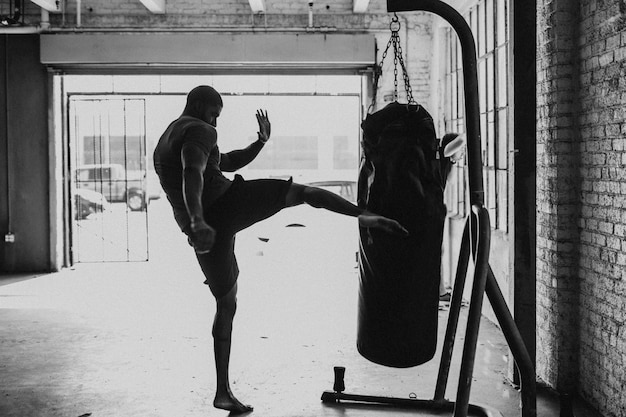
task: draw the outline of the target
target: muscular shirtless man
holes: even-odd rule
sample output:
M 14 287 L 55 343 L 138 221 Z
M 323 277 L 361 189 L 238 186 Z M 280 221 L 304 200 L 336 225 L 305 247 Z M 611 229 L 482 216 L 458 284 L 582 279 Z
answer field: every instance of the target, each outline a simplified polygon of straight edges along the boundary
M 258 110 L 256 114 L 259 128 L 257 140 L 245 148 L 221 154 L 217 144 L 216 122 L 224 106 L 220 94 L 210 86 L 199 86 L 189 92 L 185 109 L 180 117 L 170 124 L 161 137 L 154 152 L 154 164 L 162 186 L 173 209 L 176 221 L 194 248 L 207 285 L 216 299 L 217 307 L 212 329 L 217 381 L 214 407 L 237 412 L 252 411 L 251 407 L 240 402 L 231 391 L 229 383 L 229 364 L 233 318 L 236 310 L 237 278 L 239 272 L 234 252 L 235 233 L 271 216 L 284 208 L 304 203 L 345 215 L 357 217 L 360 227 L 378 228 L 403 237 L 408 233 L 398 222 L 367 212 L 329 191 L 294 183 L 290 180 L 264 179 L 247 181 L 237 174 L 232 182 L 221 172 L 233 172 L 249 164 L 259 153 L 270 137 L 271 125 L 266 111 Z

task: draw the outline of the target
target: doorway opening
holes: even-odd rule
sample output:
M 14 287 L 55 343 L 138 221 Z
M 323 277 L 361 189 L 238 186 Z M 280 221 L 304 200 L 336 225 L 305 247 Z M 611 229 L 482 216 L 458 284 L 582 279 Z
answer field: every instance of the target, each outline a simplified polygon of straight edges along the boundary
M 266 109 L 272 123 L 272 137 L 257 159 L 237 173 L 248 179 L 293 177 L 294 181 L 326 188 L 354 202 L 360 157 L 360 128 L 364 105 L 364 75 L 239 75 L 235 76 L 113 75 L 62 75 L 68 138 L 66 145 L 66 217 L 68 224 L 65 241 L 70 248 L 69 265 L 84 262 L 123 262 L 159 260 L 171 255 L 173 250 L 190 251 L 183 236 L 177 229 L 169 206 L 154 172 L 152 153 L 161 133 L 182 111 L 188 91 L 197 85 L 212 85 L 223 95 L 224 109 L 218 123 L 220 152 L 243 148 L 256 139 L 256 109 Z M 351 220 L 310 208 L 298 207 L 284 212 L 242 234 L 237 245 L 253 256 L 268 256 L 276 252 L 292 251 L 304 242 L 325 241 L 319 234 L 352 234 L 349 250 L 346 242 L 337 241 L 336 254 L 346 248 L 350 260 L 354 262 L 357 242 L 355 230 L 350 228 Z
M 90 97 L 77 95 L 69 97 L 69 136 L 72 224 L 72 253 L 74 262 L 142 261 L 148 260 L 148 236 L 147 209 L 150 199 L 159 197 L 161 193 L 154 193 L 147 185 L 147 169 L 145 123 L 145 100 L 140 98 Z

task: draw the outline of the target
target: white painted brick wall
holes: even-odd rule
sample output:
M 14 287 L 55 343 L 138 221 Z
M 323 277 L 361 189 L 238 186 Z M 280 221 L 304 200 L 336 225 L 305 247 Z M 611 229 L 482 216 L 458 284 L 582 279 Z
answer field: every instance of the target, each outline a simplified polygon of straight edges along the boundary
M 626 187 L 625 149 L 626 145 L 625 113 L 626 83 L 625 54 L 626 40 L 626 5 L 620 0 L 581 0 L 577 2 L 565 2 L 561 0 L 539 0 L 538 5 L 538 139 L 538 195 L 537 286 L 538 348 L 537 367 L 538 375 L 553 386 L 573 387 L 606 416 L 626 416 L 625 386 L 626 340 L 623 325 L 626 320 Z M 578 318 L 573 322 L 564 320 L 559 315 L 566 309 L 560 290 L 565 282 L 578 289 L 571 302 L 580 306 L 572 309 Z M 577 79 L 569 77 L 568 56 L 575 44 L 579 75 Z M 579 180 L 579 201 L 569 204 L 572 197 L 567 178 L 559 178 L 568 175 Z M 573 259 L 566 256 L 572 249 L 562 244 L 568 233 L 578 233 L 578 240 L 572 239 L 578 255 Z M 562 114 L 571 111 L 563 103 L 576 100 L 580 106 L 575 119 Z M 558 142 L 571 134 L 570 128 L 579 129 L 579 138 L 565 147 Z M 578 211 L 575 221 L 576 229 L 567 226 L 570 208 Z M 575 173 L 558 165 L 562 161 L 578 162 Z M 567 361 L 576 367 L 576 371 L 562 367 Z M 560 272 L 569 269 L 573 275 L 564 278 Z M 568 343 L 568 338 L 577 338 L 577 344 Z M 574 24 L 575 31 L 567 32 Z M 572 85 L 576 90 L 572 97 Z M 554 230 L 561 230 L 561 236 Z

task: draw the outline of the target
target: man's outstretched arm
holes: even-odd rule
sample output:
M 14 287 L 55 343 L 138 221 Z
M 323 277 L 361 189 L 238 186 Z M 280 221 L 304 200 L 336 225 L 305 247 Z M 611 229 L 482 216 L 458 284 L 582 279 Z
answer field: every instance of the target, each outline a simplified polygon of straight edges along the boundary
M 234 172 L 246 166 L 256 158 L 264 146 L 264 142 L 257 140 L 244 149 L 235 150 L 221 155 L 220 168 L 223 172 Z
M 181 157 L 183 169 L 183 196 L 189 217 L 191 221 L 191 234 L 190 238 L 197 253 L 205 253 L 211 250 L 214 243 L 215 235 L 215 231 L 205 221 L 203 216 L 202 201 L 202 192 L 204 184 L 203 175 L 207 162 L 208 157 L 199 147 L 193 144 L 185 144 L 181 151 Z
M 268 118 L 266 111 L 261 110 L 257 110 L 256 116 L 259 127 L 259 131 L 257 133 L 258 139 L 247 147 L 243 149 L 232 151 L 221 155 L 220 165 L 220 169 L 225 172 L 233 172 L 244 167 L 254 160 L 258 155 L 266 142 L 269 140 L 271 133 L 271 124 Z

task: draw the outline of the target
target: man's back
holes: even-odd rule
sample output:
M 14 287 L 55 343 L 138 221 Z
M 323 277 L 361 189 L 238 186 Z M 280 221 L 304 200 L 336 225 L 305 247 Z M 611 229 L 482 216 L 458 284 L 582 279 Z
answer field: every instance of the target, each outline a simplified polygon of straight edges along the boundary
M 217 134 L 214 127 L 199 119 L 189 116 L 182 116 L 171 123 L 162 135 L 153 153 L 154 165 L 162 187 L 166 194 L 174 210 L 174 215 L 179 225 L 183 230 L 189 223 L 189 219 L 184 201 L 182 189 L 183 183 L 183 169 L 181 157 L 181 150 L 185 144 L 192 144 L 198 152 L 203 152 L 208 158 L 207 165 L 204 172 L 204 185 L 202 199 L 207 204 L 211 203 L 225 192 L 232 182 L 224 177 L 219 167 L 220 159 L 220 153 L 217 144 Z

